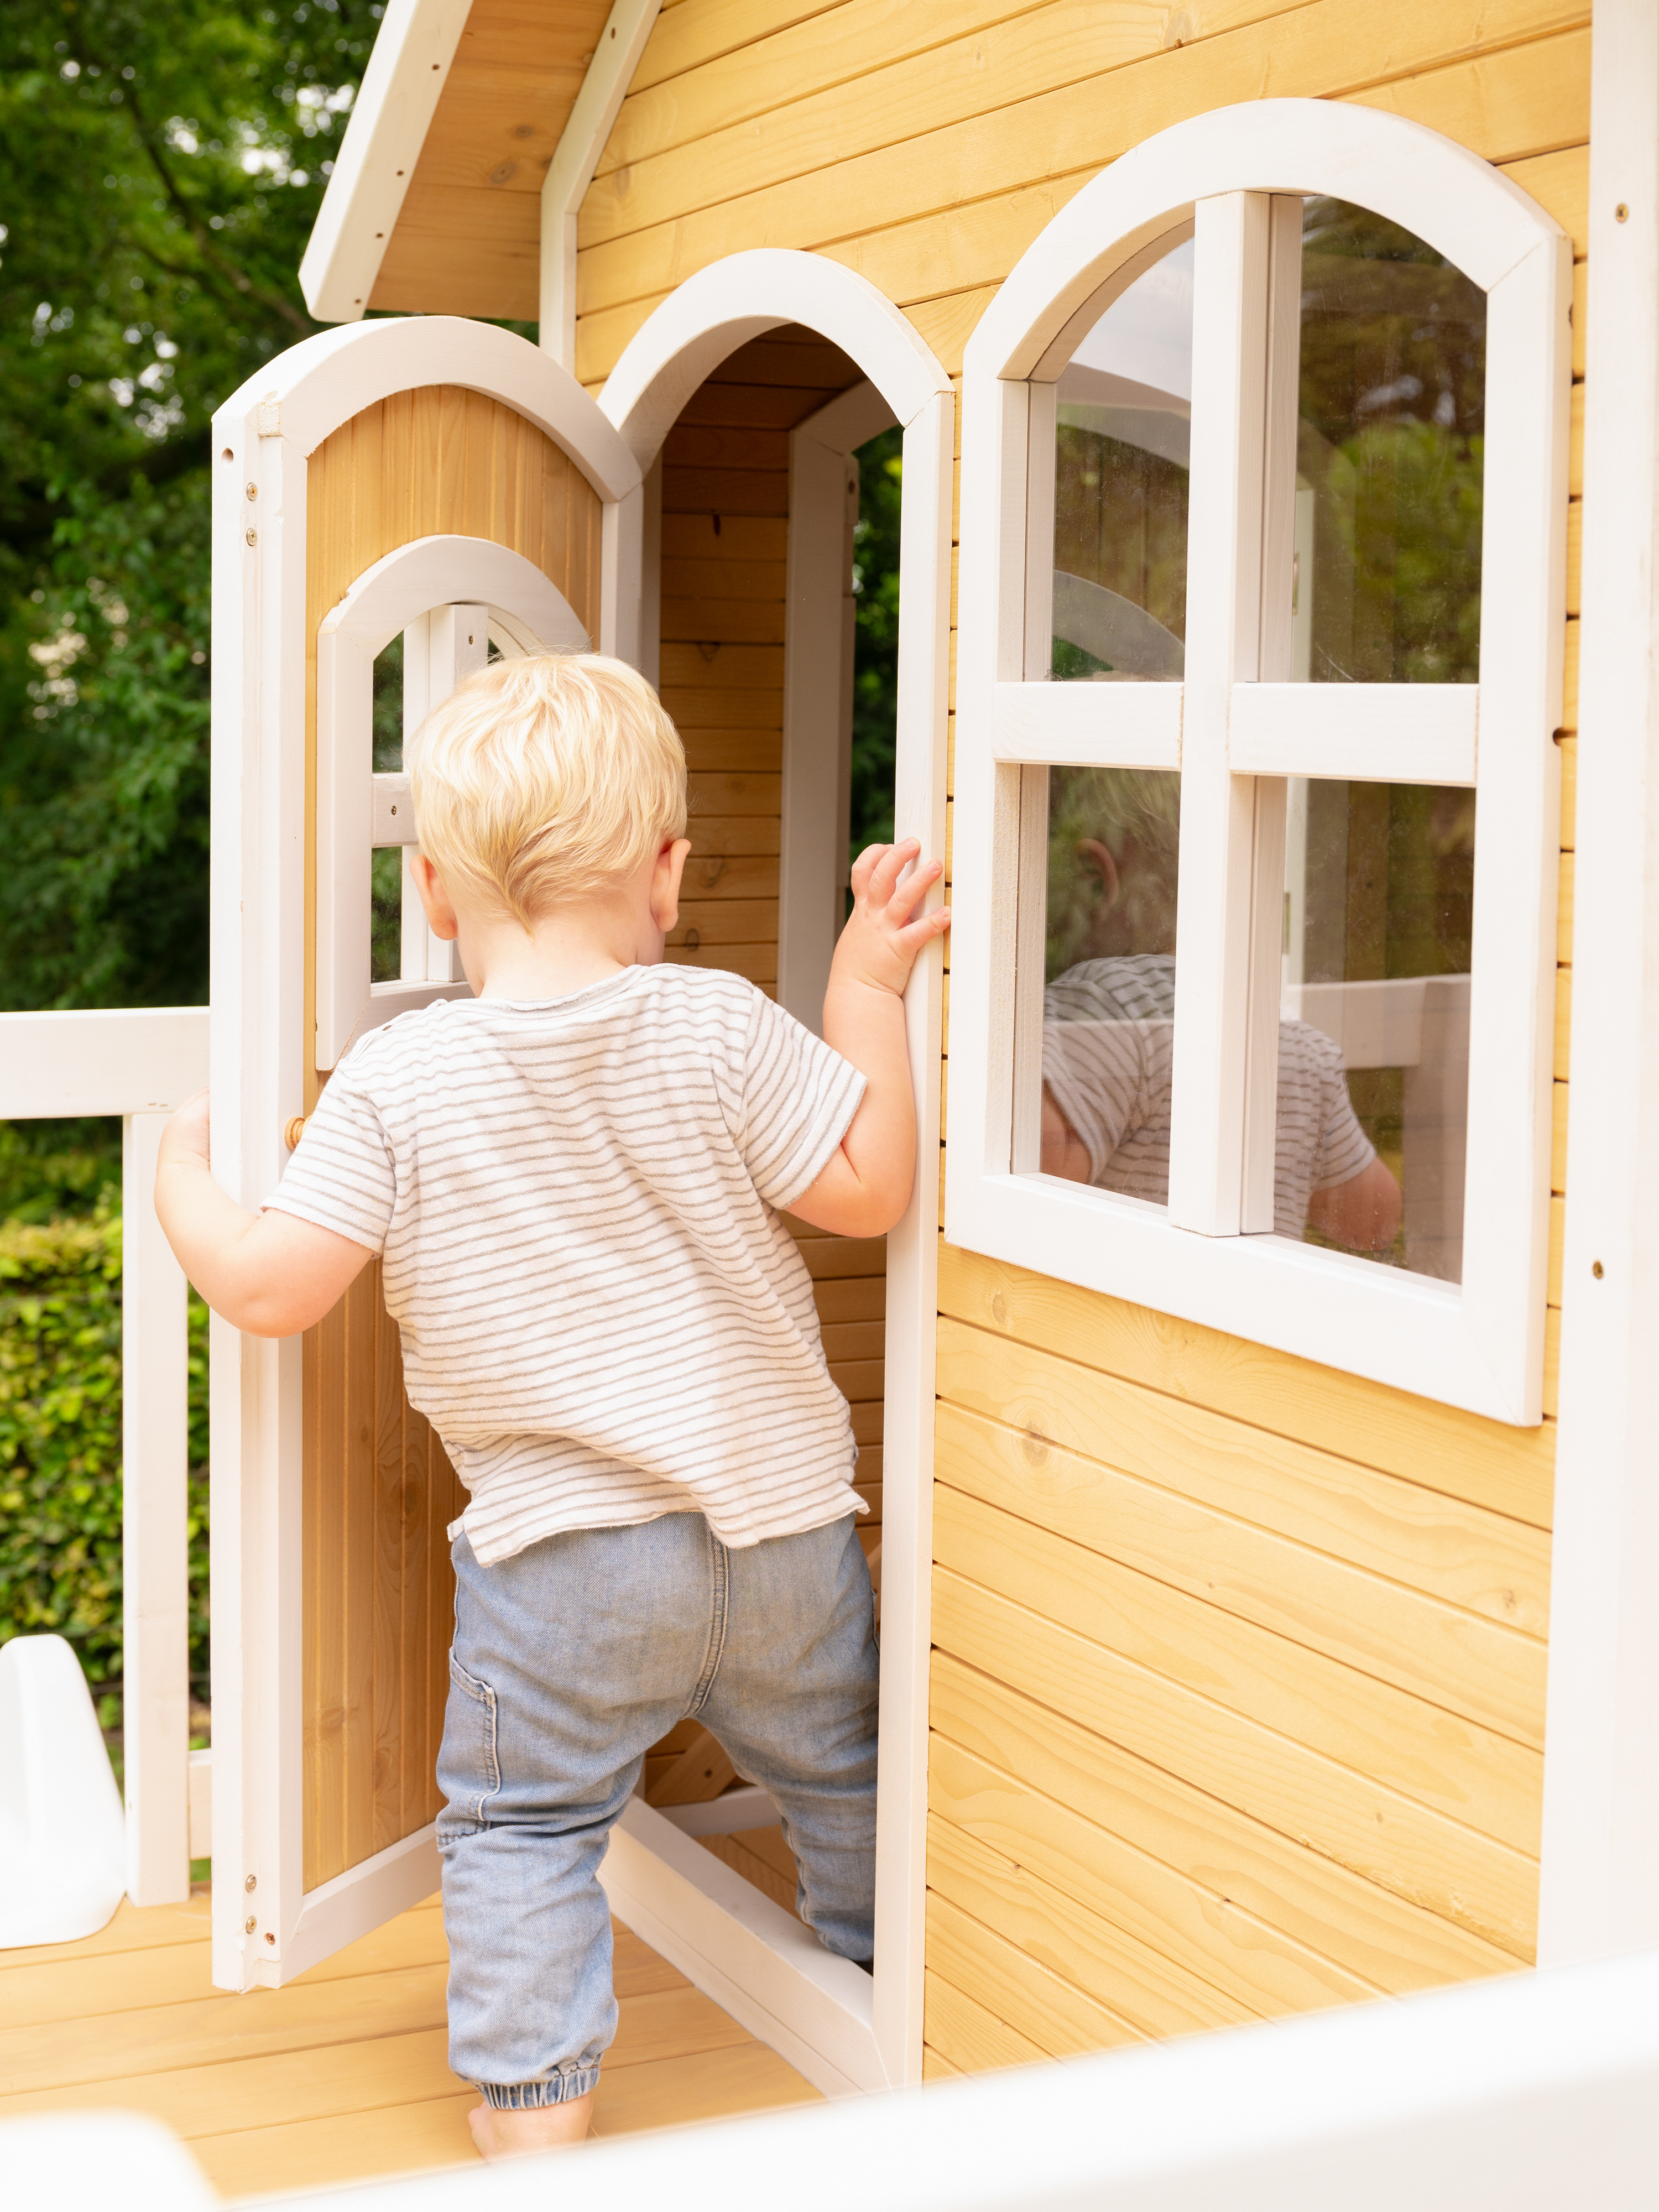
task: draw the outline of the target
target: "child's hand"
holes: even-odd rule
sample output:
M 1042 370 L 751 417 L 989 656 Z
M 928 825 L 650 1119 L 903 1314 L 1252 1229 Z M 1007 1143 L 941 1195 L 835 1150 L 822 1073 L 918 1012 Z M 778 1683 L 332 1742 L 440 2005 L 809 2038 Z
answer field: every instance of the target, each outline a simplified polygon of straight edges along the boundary
M 165 1164 L 209 1166 L 210 1136 L 210 1092 L 204 1088 L 185 1102 L 171 1116 L 163 1132 L 159 1150 L 158 1168 Z
M 903 991 L 917 955 L 927 944 L 950 928 L 950 909 L 943 907 L 912 921 L 923 896 L 944 872 L 939 860 L 920 861 L 920 842 L 910 838 L 895 846 L 872 845 L 860 854 L 851 872 L 854 907 L 836 945 L 830 982 L 859 984 L 898 994 Z

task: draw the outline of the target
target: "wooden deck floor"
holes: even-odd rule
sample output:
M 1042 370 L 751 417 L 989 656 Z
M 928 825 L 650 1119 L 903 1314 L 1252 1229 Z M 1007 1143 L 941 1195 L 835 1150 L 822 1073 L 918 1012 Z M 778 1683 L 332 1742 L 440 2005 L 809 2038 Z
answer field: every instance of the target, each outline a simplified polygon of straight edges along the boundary
M 407 1913 L 282 1990 L 239 1996 L 214 1991 L 209 1977 L 209 1902 L 204 1891 L 185 1905 L 139 1911 L 125 1904 L 104 1932 L 76 1944 L 0 1953 L 0 2119 L 33 2111 L 119 2106 L 150 2112 L 186 2139 L 214 2185 L 228 2197 L 343 2182 L 475 2159 L 464 2115 L 477 2097 L 446 2064 L 445 1990 L 447 1949 L 436 1899 Z M 811 2085 L 636 1938 L 617 1926 L 615 1972 L 622 2021 L 596 2097 L 596 2133 L 606 2136 L 817 2100 Z

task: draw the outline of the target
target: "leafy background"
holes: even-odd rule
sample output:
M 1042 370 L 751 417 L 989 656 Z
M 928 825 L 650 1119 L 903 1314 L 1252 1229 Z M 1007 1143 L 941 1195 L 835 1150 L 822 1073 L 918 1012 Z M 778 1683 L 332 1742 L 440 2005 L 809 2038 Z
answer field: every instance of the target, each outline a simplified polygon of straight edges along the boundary
M 7 840 L 0 883 L 0 1009 L 204 1003 L 207 994 L 210 425 L 212 410 L 269 357 L 314 331 L 295 275 L 380 18 L 379 0 L 288 0 L 278 7 L 178 0 L 8 0 L 0 12 L 0 800 Z M 0 1638 L 52 1629 L 74 1643 L 98 1692 L 118 1755 L 120 1662 L 119 1124 L 97 1121 L 0 1125 Z M 899 434 L 890 432 L 863 452 L 853 813 L 854 847 L 891 832 L 892 724 L 896 667 Z M 207 1693 L 205 1316 L 191 1301 L 192 1686 Z
M 368 0 L 290 0 L 283 7 L 212 5 L 212 0 L 9 0 L 0 13 L 0 795 L 7 844 L 0 882 L 0 1009 L 199 1003 L 207 998 L 210 420 L 214 408 L 271 355 L 313 332 L 295 274 L 381 9 Z M 119 1123 L 0 1124 L 0 1638 L 52 1629 L 74 1644 L 97 1691 L 118 1759 L 120 1661 Z M 207 1692 L 205 1310 L 191 1302 L 191 1674 L 198 1698 Z

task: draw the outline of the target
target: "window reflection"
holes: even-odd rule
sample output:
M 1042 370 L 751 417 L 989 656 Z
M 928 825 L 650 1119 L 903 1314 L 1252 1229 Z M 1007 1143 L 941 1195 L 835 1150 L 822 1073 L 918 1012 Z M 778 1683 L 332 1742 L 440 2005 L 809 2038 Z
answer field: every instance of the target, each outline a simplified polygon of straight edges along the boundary
M 1194 250 L 1189 240 L 1145 271 L 1096 323 L 1058 381 L 1052 673 L 1056 680 L 1125 678 L 1178 680 L 1184 665 Z
M 1335 200 L 1312 198 L 1304 204 L 1295 599 L 1297 678 L 1376 683 L 1475 681 L 1479 659 L 1486 295 L 1427 244 L 1379 216 Z
M 1402 1194 L 1395 1231 L 1374 1256 L 1450 1282 L 1461 1279 L 1467 1128 L 1475 799 L 1470 789 L 1294 779 L 1289 790 L 1284 1012 L 1317 1029 L 1338 1052 L 1356 1118 Z M 1329 1234 L 1329 1224 L 1315 1218 L 1310 1234 Z
M 1181 778 L 1175 772 L 1050 769 L 1040 1163 L 1043 1171 L 1159 1205 L 1167 1204 L 1176 969 L 1175 940 Z M 1400 1184 L 1366 1129 L 1349 1091 L 1340 1036 L 1289 1004 L 1279 1026 L 1274 1227 L 1279 1234 L 1388 1255 L 1396 1240 Z M 1315 993 L 1316 1013 L 1330 1009 Z
M 1057 768 L 1049 770 L 1041 1164 L 1044 1171 L 1158 1204 L 1168 1202 L 1170 1082 L 1176 985 L 1176 917 L 1181 777 L 1174 772 Z

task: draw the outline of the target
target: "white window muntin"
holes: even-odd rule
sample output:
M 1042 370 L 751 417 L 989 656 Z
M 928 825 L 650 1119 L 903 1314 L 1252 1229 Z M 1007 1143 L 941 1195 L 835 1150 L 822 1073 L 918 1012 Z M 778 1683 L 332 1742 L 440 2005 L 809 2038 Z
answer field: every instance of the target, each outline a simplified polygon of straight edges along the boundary
M 1549 1152 L 1563 638 L 1571 246 L 1553 221 L 1489 165 L 1432 131 L 1372 111 L 1316 101 L 1266 101 L 1211 113 L 1160 134 L 1095 179 L 1032 244 L 980 323 L 965 358 L 947 1237 L 964 1246 L 1515 1423 L 1540 1418 Z M 1272 1092 L 1251 1103 L 1250 1064 L 1271 1073 L 1277 1003 L 1285 783 L 1288 775 L 1474 784 L 1479 797 L 1463 1279 L 1460 1288 L 1265 1233 L 1271 1221 Z M 1295 685 L 1261 586 L 1291 528 L 1291 470 L 1269 452 L 1295 422 L 1297 307 L 1281 250 L 1279 313 L 1273 314 L 1274 225 L 1296 223 L 1308 193 L 1368 206 L 1429 241 L 1487 293 L 1487 373 L 1480 678 L 1477 686 Z M 1026 771 L 1060 763 L 1182 769 L 1179 990 L 1169 1212 L 1035 1173 L 1035 1133 L 1016 1124 L 1017 1071 L 1038 1048 L 1040 992 L 1018 989 L 1021 880 L 1038 880 L 1035 807 L 1020 805 Z M 1042 681 L 1048 650 L 1054 382 L 1085 331 L 1146 266 L 1197 231 L 1185 681 L 1069 686 Z

